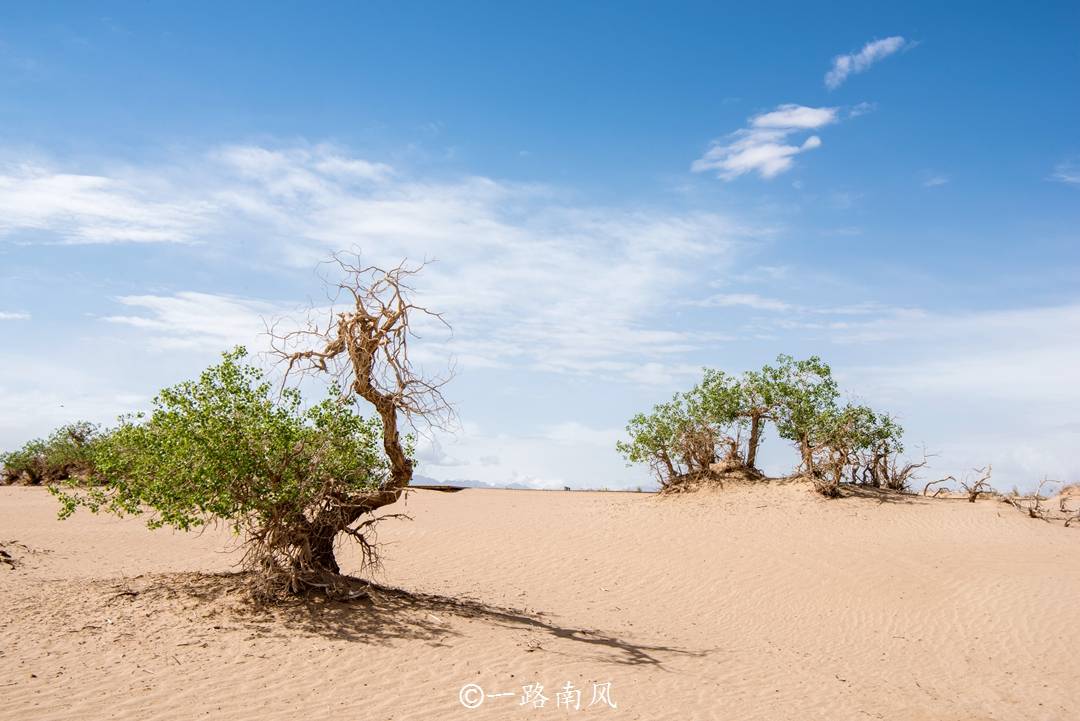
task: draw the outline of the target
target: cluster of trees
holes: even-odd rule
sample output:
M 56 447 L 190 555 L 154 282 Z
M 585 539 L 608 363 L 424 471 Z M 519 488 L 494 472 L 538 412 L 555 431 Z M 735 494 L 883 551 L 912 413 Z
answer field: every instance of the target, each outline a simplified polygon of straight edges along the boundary
M 652 412 L 634 415 L 626 429 L 630 439 L 617 443 L 617 450 L 631 463 L 647 463 L 663 489 L 701 478 L 715 477 L 718 462 L 726 473 L 738 468 L 760 478 L 755 464 L 766 426 L 772 423 L 779 436 L 795 445 L 801 462 L 795 473 L 812 479 L 824 495 L 836 495 L 843 481 L 899 490 L 905 489 L 914 471 L 924 463 L 900 464 L 899 455 L 903 452 L 902 429 L 893 418 L 863 405 L 843 402 L 829 366 L 816 356 L 801 360 L 781 354 L 774 363 L 738 376 L 706 368 L 702 380 L 693 388 L 655 406 Z

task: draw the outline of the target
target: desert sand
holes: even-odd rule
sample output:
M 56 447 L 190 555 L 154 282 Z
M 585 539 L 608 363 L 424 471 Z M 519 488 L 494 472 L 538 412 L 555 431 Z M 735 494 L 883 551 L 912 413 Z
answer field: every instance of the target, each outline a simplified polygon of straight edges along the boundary
M 295 604 L 259 614 L 247 609 L 229 576 L 237 555 L 221 552 L 233 541 L 225 528 L 194 534 L 147 530 L 141 520 L 79 515 L 59 523 L 54 500 L 42 488 L 0 487 L 0 536 L 19 565 L 0 568 L 0 719 L 350 719 L 689 719 L 982 721 L 1015 719 L 1069 721 L 1080 717 L 1080 530 L 1030 519 L 997 501 L 816 497 L 801 485 L 733 489 L 675 498 L 627 493 L 467 490 L 457 493 L 413 491 L 402 506 L 413 518 L 382 524 L 384 567 L 375 580 L 406 592 L 380 591 L 350 604 Z M 556 706 L 556 693 L 569 682 L 583 691 L 579 710 Z M 463 707 L 458 692 L 469 683 L 490 694 L 475 710 Z M 546 706 L 520 705 L 523 684 L 542 683 Z M 612 703 L 591 703 L 595 684 L 607 683 Z M 341 552 L 347 567 L 359 554 Z

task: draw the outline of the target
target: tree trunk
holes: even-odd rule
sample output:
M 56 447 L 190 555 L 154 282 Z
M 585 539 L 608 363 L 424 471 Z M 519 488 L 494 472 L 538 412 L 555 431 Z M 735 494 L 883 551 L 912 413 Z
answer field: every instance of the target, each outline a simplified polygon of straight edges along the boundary
M 746 465 L 751 468 L 755 468 L 757 451 L 760 443 L 761 430 L 763 425 L 761 416 L 754 413 L 751 417 L 751 429 L 746 458 Z
M 312 565 L 315 570 L 328 572 L 336 575 L 340 574 L 340 568 L 336 560 L 334 549 L 336 535 L 335 528 L 324 526 L 316 531 L 311 538 Z
M 807 439 L 804 438 L 800 440 L 800 449 L 804 468 L 807 474 L 812 475 L 814 474 L 813 452 Z

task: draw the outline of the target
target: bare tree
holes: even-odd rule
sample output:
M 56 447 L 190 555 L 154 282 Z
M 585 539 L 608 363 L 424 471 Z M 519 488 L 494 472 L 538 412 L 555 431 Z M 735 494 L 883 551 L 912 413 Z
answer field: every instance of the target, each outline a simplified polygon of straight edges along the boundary
M 355 525 L 364 516 L 398 500 L 413 477 L 413 465 L 402 439 L 402 421 L 415 430 L 419 421 L 428 427 L 445 427 L 454 413 L 440 391 L 451 376 L 427 377 L 410 359 L 410 341 L 416 337 L 414 322 L 423 316 L 450 328 L 441 315 L 413 302 L 410 281 L 425 265 L 408 266 L 405 262 L 388 269 L 348 261 L 336 253 L 331 260 L 341 278 L 330 285 L 334 302 L 342 298 L 348 302 L 344 310 L 332 304 L 324 321 L 309 318 L 307 327 L 283 333 L 270 330 L 274 352 L 286 365 L 285 377 L 313 374 L 329 377 L 347 395 L 358 396 L 371 404 L 381 419 L 382 447 L 389 461 L 389 476 L 376 491 L 339 499 L 313 522 L 318 531 L 314 536 L 312 555 L 317 566 L 339 572 L 334 557 L 334 541 L 339 532 L 352 535 L 370 550 L 365 534 L 373 519 Z
M 931 481 L 925 485 L 922 494 L 923 496 L 927 496 L 930 488 L 935 485 L 950 482 L 955 482 L 956 478 L 950 475 L 944 478 Z M 935 497 L 944 490 L 948 490 L 943 488 L 938 488 L 931 497 Z
M 1059 481 L 1044 478 L 1040 482 L 1032 496 L 1021 496 L 1014 491 L 1014 495 L 1006 499 L 1006 501 L 1032 518 L 1050 522 L 1052 513 L 1047 508 L 1043 507 L 1042 502 L 1048 499 L 1043 494 L 1043 489 L 1048 485 L 1061 485 Z M 1067 514 L 1065 497 L 1059 499 L 1059 509 L 1063 515 Z M 1067 519 L 1065 526 L 1070 525 Z
M 988 483 L 992 473 L 992 466 L 989 465 L 984 468 L 977 468 L 972 470 L 977 478 L 974 480 L 961 481 L 960 484 L 963 489 L 968 495 L 967 501 L 974 503 L 980 494 L 988 494 L 993 492 L 994 488 Z

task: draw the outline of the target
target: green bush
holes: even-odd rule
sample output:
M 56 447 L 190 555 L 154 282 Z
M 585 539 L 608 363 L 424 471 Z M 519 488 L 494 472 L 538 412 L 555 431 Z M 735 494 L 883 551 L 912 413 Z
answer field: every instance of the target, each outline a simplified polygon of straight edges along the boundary
M 286 388 L 276 394 L 259 369 L 245 363 L 246 351 L 238 347 L 196 379 L 164 390 L 154 399 L 152 413 L 128 416 L 93 449 L 93 462 L 105 484 L 97 488 L 53 487 L 62 504 L 61 517 L 67 517 L 79 507 L 119 514 L 147 514 L 149 527 L 170 526 L 184 531 L 213 522 L 225 522 L 246 542 L 245 566 L 258 573 L 260 593 L 297 592 L 334 583 L 340 572 L 334 554 L 334 539 L 342 531 L 354 537 L 366 552 L 372 549 L 354 523 L 369 509 L 364 500 L 379 489 L 389 472 L 382 445 L 380 420 L 362 418 L 334 387 L 326 400 L 305 409 L 298 389 Z
M 0 454 L 0 480 L 7 484 L 41 485 L 73 480 L 83 483 L 93 483 L 95 478 L 92 456 L 95 447 L 104 438 L 99 426 L 88 422 L 76 422 L 57 429 L 46 439 L 33 439 L 17 450 Z
M 688 402 L 684 396 L 676 396 L 669 402 L 656 405 L 651 414 L 638 414 L 631 419 L 627 427 L 631 441 L 618 441 L 616 448 L 630 463 L 646 463 L 664 487 L 680 477 L 706 470 L 715 455 L 716 434 L 704 415 L 702 407 Z

